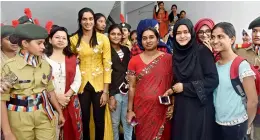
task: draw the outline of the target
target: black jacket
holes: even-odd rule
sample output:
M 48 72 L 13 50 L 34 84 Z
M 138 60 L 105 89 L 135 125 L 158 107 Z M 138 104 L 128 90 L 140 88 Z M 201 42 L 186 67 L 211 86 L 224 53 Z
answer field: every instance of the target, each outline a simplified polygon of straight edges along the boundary
M 119 93 L 119 86 L 125 81 L 126 83 L 125 76 L 126 78 L 126 73 L 128 68 L 128 64 L 130 60 L 130 51 L 127 47 L 123 46 L 121 46 L 121 50 L 123 51 L 124 55 L 123 60 L 121 61 L 117 52 L 111 46 L 111 50 L 112 66 L 112 70 L 113 68 L 112 75 L 112 79 L 111 83 L 109 87 L 110 96 L 114 96 L 114 95 Z

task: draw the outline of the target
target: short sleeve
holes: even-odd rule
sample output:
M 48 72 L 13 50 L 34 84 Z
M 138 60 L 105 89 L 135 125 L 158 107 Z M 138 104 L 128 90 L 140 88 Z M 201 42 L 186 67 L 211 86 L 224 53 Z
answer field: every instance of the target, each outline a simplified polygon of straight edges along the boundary
M 136 71 L 135 66 L 135 57 L 131 58 L 133 59 L 130 59 L 128 66 L 128 70 Z
M 1 94 L 1 101 L 9 101 L 10 99 L 10 89 L 6 91 Z M 2 67 L 1 72 L 1 78 L 4 78 L 10 71 L 9 67 L 6 65 Z
M 135 75 L 136 73 L 136 69 L 135 60 L 136 56 L 134 56 L 133 58 L 132 56 L 132 60 L 131 58 L 128 65 L 128 74 L 131 75 Z
M 54 91 L 55 87 L 54 89 L 53 81 L 51 80 L 50 80 L 47 85 L 47 89 L 46 87 L 47 92 L 49 92 Z
M 53 90 L 55 89 L 54 86 L 52 78 L 52 68 L 50 64 L 48 63 L 47 63 L 49 67 L 49 69 L 48 82 L 46 88 L 47 92 L 55 91 Z
M 239 66 L 239 77 L 241 82 L 243 82 L 243 78 L 251 76 L 255 76 L 255 74 L 253 70 L 252 70 L 250 65 L 247 61 L 243 61 Z

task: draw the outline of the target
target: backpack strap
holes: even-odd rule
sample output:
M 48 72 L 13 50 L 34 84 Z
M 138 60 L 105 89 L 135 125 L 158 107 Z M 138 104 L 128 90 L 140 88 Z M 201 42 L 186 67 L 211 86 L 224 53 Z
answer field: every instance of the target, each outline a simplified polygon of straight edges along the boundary
M 231 65 L 230 72 L 230 77 L 232 85 L 237 94 L 243 97 L 247 96 L 246 95 L 242 84 L 239 77 L 239 66 L 241 63 L 241 62 L 245 60 L 245 59 L 239 56 L 237 56 L 233 61 Z

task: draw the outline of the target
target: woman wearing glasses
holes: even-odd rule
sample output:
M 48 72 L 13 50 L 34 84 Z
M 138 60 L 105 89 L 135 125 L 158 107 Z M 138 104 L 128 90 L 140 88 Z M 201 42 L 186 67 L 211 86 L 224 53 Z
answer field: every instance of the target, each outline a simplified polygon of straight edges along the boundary
M 211 37 L 211 31 L 213 28 L 215 24 L 213 20 L 208 18 L 203 18 L 199 20 L 195 25 L 194 30 L 195 28 L 197 42 L 200 44 L 204 44 L 206 46 L 213 52 L 215 60 L 216 62 L 219 58 L 219 57 L 218 53 L 213 50 L 210 43 Z

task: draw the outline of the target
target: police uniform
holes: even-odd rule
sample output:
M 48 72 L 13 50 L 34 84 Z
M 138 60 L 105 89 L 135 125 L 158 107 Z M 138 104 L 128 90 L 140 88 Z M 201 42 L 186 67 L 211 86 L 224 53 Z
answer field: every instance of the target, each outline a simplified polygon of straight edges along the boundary
M 258 45 L 252 43 L 250 46 L 250 47 L 244 49 L 240 49 L 246 51 L 245 54 L 249 56 L 249 55 L 253 55 L 251 56 L 252 60 L 251 58 L 252 61 L 251 64 L 253 65 L 260 66 L 260 50 L 259 52 L 260 46 L 256 46 L 259 45 L 260 45 L 260 44 L 256 44 Z M 251 132 L 249 136 L 249 139 L 252 140 L 260 140 L 260 114 L 256 114 L 256 116 L 253 123 L 253 128 L 252 126 Z M 250 24 L 248 28 L 248 29 L 252 29 L 256 27 L 260 27 L 260 15 L 259 17 L 253 20 Z M 240 55 L 243 56 L 243 55 L 244 54 Z M 258 107 L 259 109 L 259 104 Z M 250 53 L 252 54 L 249 54 Z
M 5 37 L 9 36 L 14 33 L 14 29 L 15 30 L 13 26 L 9 25 L 3 25 L 5 26 L 1 26 L 1 38 L 5 38 Z M 1 69 L 2 67 L 7 60 L 9 59 L 2 51 L 1 49 L 1 57 L 0 55 L 1 59 Z
M 8 114 L 9 122 L 12 132 L 15 136 L 17 140 L 55 140 L 55 131 L 54 116 L 52 107 L 49 101 L 47 96 L 47 92 L 53 91 L 54 87 L 51 80 L 51 68 L 47 61 L 39 56 L 35 56 L 31 54 L 27 51 L 22 49 L 14 58 L 8 60 L 3 67 L 1 72 L 1 76 L 4 77 L 8 75 L 14 75 L 18 78 L 14 83 L 12 88 L 1 95 L 1 100 L 6 101 L 7 105 Z M 15 38 L 34 40 L 37 39 L 44 39 L 48 37 L 48 33 L 44 28 L 34 24 L 21 24 L 16 27 L 14 34 Z M 9 40 L 12 42 L 12 35 Z
M 237 45 L 238 47 L 236 47 L 235 47 L 234 51 L 236 54 L 241 56 L 245 58 L 251 65 L 260 66 L 260 46 L 255 45 L 255 44 L 252 43 L 248 45 L 250 46 L 248 47 L 242 47 L 244 46 L 248 44 Z M 252 29 L 256 27 L 260 27 L 260 17 L 257 18 L 251 22 L 248 28 L 248 29 Z M 243 46 L 241 47 L 239 47 L 239 46 Z M 259 43 L 258 45 L 260 45 Z
M 119 25 L 123 30 L 123 28 L 127 28 L 130 33 L 131 26 L 128 24 L 124 22 L 120 23 Z M 122 43 L 120 44 L 129 48 L 130 51 L 132 47 L 132 45 L 129 39 L 128 38 L 127 42 Z

